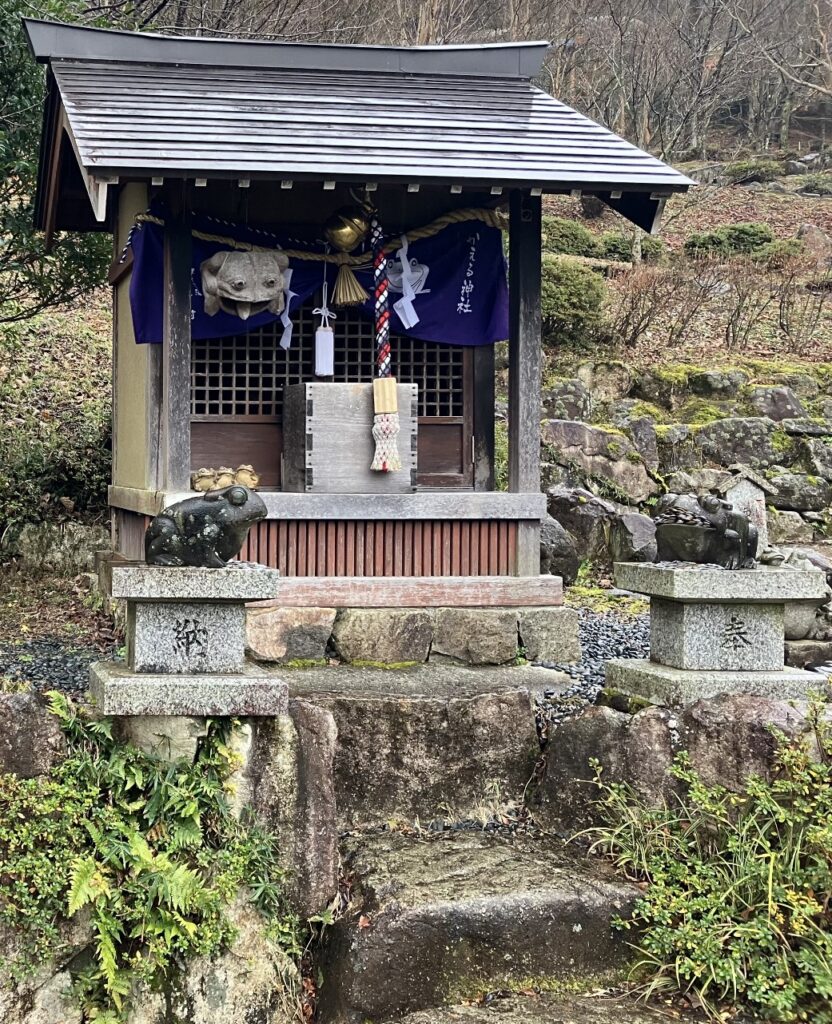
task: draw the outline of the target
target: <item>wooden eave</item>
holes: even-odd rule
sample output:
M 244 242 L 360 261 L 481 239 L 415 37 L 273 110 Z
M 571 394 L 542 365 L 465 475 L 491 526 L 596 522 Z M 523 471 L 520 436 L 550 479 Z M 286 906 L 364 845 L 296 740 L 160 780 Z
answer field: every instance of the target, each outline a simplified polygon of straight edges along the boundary
M 61 119 L 98 226 L 107 226 L 107 186 L 127 179 L 268 180 L 456 188 L 496 192 L 518 189 L 557 194 L 578 190 L 596 195 L 646 230 L 653 230 L 665 198 L 692 185 L 688 178 L 533 86 L 531 79 L 545 52 L 545 44 L 500 44 L 489 47 L 386 48 L 248 43 L 237 40 L 184 39 L 26 22 L 35 57 L 50 65 L 46 118 L 53 130 L 45 132 L 38 225 L 60 229 L 79 220 L 78 208 L 64 210 L 69 167 L 52 152 L 63 145 L 56 136 L 55 122 Z

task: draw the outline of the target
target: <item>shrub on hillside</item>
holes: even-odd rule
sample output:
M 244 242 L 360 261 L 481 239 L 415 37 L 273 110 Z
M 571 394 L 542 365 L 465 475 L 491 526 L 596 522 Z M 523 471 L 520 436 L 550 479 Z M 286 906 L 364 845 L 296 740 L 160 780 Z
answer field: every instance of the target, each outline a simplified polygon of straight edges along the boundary
M 600 240 L 603 258 L 610 260 L 628 262 L 633 260 L 633 235 L 620 230 L 603 233 Z M 642 260 L 646 262 L 659 262 L 664 257 L 666 250 L 665 244 L 660 239 L 650 235 L 643 235 L 641 242 L 641 252 Z
M 602 255 L 605 259 L 616 261 L 627 262 L 632 260 L 633 252 L 633 240 L 631 235 L 621 231 L 610 231 L 603 234 L 600 240 Z
M 755 182 L 766 182 L 774 180 L 777 176 L 783 173 L 783 166 L 779 161 L 765 158 L 748 159 L 732 163 L 726 166 L 725 173 L 728 182 L 733 184 Z
M 110 416 L 111 412 L 109 342 L 105 334 L 76 316 L 70 323 L 59 314 L 43 314 L 22 325 L 6 325 L 0 337 L 0 536 L 6 527 L 49 518 L 63 518 L 68 515 L 97 516 L 106 509 L 107 484 L 110 476 Z
M 832 196 L 832 173 L 826 173 L 818 172 L 806 176 L 801 187 L 800 192 L 817 194 L 825 196 Z
M 544 335 L 558 341 L 579 340 L 592 335 L 601 321 L 602 311 L 606 292 L 603 280 L 597 272 L 584 265 L 544 253 L 542 261 L 541 305 Z
M 754 258 L 767 267 L 774 270 L 782 269 L 793 262 L 800 259 L 805 253 L 805 247 L 802 241 L 796 238 L 789 239 L 778 239 L 761 246 L 754 255 Z
M 721 226 L 712 231 L 692 234 L 683 245 L 687 254 L 694 256 L 720 256 L 729 257 L 742 254 L 746 255 L 755 253 L 774 240 L 773 232 L 768 225 L 758 222 L 746 222 Z
M 590 257 L 597 257 L 601 255 L 601 246 L 597 238 L 581 223 L 572 219 L 549 216 L 543 216 L 543 251 L 559 254 Z

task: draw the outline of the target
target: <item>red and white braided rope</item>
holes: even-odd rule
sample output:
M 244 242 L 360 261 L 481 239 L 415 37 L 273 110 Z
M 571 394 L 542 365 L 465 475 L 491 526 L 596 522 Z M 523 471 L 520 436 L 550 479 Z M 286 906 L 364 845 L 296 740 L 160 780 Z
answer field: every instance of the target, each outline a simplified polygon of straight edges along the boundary
M 377 214 L 374 213 L 371 220 L 371 232 L 370 236 L 373 255 L 375 325 L 376 343 L 376 377 L 387 377 L 391 375 L 391 353 L 389 319 L 389 286 L 387 270 L 387 258 L 384 251 L 383 237 Z

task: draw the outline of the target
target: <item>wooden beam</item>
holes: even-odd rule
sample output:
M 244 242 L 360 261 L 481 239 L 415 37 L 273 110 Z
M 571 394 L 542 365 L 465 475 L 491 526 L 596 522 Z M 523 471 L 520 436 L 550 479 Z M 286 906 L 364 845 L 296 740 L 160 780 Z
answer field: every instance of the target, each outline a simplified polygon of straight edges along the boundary
M 188 202 L 184 184 L 180 182 L 165 188 L 168 210 L 164 233 L 164 294 L 163 309 L 164 323 L 161 359 L 162 407 L 160 439 L 160 457 L 163 486 L 168 489 L 187 489 L 190 483 L 190 399 L 191 347 L 191 264 L 192 248 Z
M 299 607 L 350 607 L 361 608 L 420 607 L 555 607 L 563 604 L 562 580 L 557 576 L 543 575 L 518 579 L 511 577 L 285 577 L 279 582 L 279 598 L 249 604 L 248 608 Z
M 540 397 L 541 323 L 540 300 L 541 274 L 541 200 L 521 190 L 513 190 L 510 195 L 509 285 L 510 293 L 508 427 L 509 490 L 513 492 L 533 492 L 540 490 Z
M 488 520 L 531 521 L 537 524 L 546 511 L 546 500 L 542 493 L 524 494 L 504 492 L 434 491 L 394 494 L 334 494 L 261 491 L 260 495 L 267 507 L 269 519 L 322 521 L 343 520 Z M 187 489 L 143 489 L 112 485 L 109 489 L 109 505 L 153 515 L 163 508 L 194 494 Z
M 475 346 L 472 353 L 473 363 L 472 385 L 474 460 L 473 472 L 474 478 L 474 490 L 483 492 L 493 491 L 495 484 L 494 472 L 495 456 L 494 376 L 495 372 L 494 345 Z

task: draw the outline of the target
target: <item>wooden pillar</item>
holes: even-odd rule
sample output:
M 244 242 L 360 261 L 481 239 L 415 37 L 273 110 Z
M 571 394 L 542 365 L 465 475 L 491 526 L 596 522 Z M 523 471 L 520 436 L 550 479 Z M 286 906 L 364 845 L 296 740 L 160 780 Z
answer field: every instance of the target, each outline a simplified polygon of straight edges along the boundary
M 541 323 L 540 300 L 541 276 L 541 199 L 524 190 L 513 190 L 510 195 L 509 286 L 508 490 L 514 492 L 540 492 L 540 431 Z M 539 574 L 539 523 L 525 523 L 518 530 L 518 576 Z
M 495 407 L 495 361 L 493 345 L 476 346 L 472 351 L 473 369 L 472 377 L 473 435 L 473 485 L 475 491 L 493 491 L 495 484 Z
M 191 264 L 192 250 L 186 184 L 174 183 L 166 190 L 167 210 L 164 234 L 164 258 L 163 341 L 161 355 L 160 485 L 164 490 L 184 490 L 190 488 L 191 293 Z

